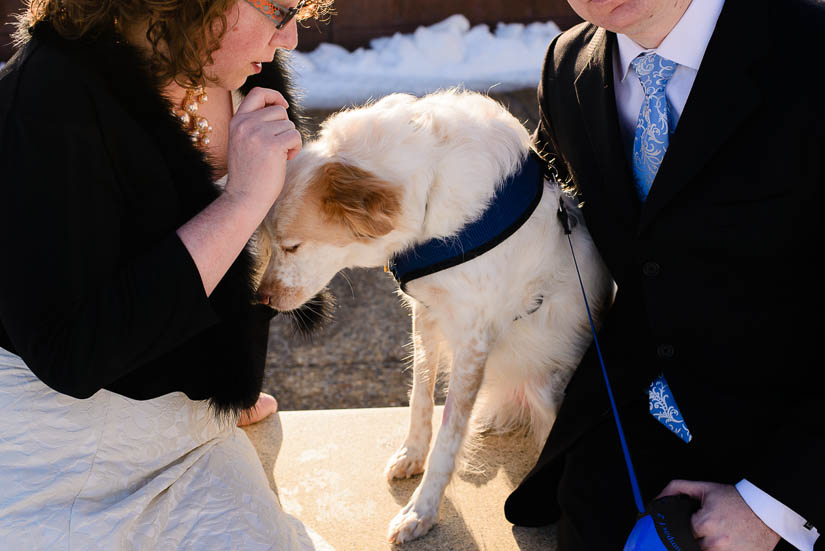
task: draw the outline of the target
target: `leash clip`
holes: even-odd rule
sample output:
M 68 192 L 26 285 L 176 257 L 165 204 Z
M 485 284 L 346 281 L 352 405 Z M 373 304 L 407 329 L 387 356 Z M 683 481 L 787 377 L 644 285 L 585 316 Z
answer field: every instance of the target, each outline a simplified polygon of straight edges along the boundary
M 559 207 L 557 211 L 557 216 L 559 220 L 563 227 L 565 235 L 570 235 L 572 234 L 569 215 L 564 204 L 563 195 L 559 195 Z
M 560 174 L 555 164 L 557 158 L 553 158 L 546 162 L 537 152 L 532 153 L 541 161 L 543 176 L 557 186 L 560 192 L 559 199 L 559 207 L 557 211 L 557 216 L 563 227 L 565 235 L 572 235 L 571 227 L 575 227 L 575 219 L 571 222 L 570 218 L 563 201 L 563 197 L 564 193 L 563 188 L 560 182 Z

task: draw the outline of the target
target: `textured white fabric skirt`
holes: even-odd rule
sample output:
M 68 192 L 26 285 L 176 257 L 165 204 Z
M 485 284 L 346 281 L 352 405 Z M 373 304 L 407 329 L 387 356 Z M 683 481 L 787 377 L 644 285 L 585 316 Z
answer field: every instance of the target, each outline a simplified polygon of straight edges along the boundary
M 254 449 L 244 432 L 231 423 L 217 421 L 205 402 L 190 400 L 180 391 L 147 401 L 137 401 L 103 390 L 85 401 L 56 393 L 36 378 L 19 357 L 0 348 L 0 545 L 1 549 L 53 550 L 330 550 L 320 537 L 281 509 Z

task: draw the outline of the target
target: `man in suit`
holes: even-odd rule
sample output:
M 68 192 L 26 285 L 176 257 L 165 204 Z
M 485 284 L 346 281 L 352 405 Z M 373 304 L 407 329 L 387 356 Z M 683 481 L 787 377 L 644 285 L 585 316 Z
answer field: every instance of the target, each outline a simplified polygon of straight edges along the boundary
M 820 407 L 825 380 L 819 348 L 825 287 L 812 259 L 823 251 L 823 186 L 825 182 L 825 70 L 821 57 L 825 25 L 825 4 L 820 0 L 568 0 L 575 11 L 587 21 L 557 37 L 549 46 L 539 90 L 540 120 L 536 140 L 579 196 L 588 228 L 618 286 L 615 300 L 600 329 L 599 340 L 645 502 L 663 494 L 689 494 L 702 504 L 692 518 L 692 529 L 703 550 L 825 549 L 819 530 L 825 529 L 825 420 Z M 561 551 L 620 549 L 636 520 L 636 509 L 596 352 L 591 347 L 570 382 L 556 422 L 535 468 L 509 498 L 504 511 L 515 525 L 536 526 L 558 522 Z

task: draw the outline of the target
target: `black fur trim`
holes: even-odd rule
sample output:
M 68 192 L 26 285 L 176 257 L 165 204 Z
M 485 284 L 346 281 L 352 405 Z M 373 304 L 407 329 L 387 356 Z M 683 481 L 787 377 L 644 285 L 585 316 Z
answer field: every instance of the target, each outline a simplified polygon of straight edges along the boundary
M 220 191 L 214 183 L 214 173 L 203 152 L 195 147 L 172 112 L 172 105 L 161 95 L 162 83 L 148 71 L 147 65 L 136 49 L 116 35 L 105 32 L 91 39 L 72 41 L 61 38 L 45 20 L 37 24 L 30 32 L 37 40 L 75 51 L 102 80 L 121 106 L 155 142 L 167 165 L 179 195 L 178 227 L 201 211 L 219 196 Z M 211 405 L 218 416 L 236 413 L 254 405 L 262 388 L 266 352 L 267 322 L 273 315 L 270 309 L 256 306 L 253 276 L 255 263 L 252 253 L 247 249 L 242 251 L 214 291 L 209 300 L 223 322 L 197 336 L 183 347 L 169 355 L 197 368 L 186 373 L 196 373 L 199 388 L 205 388 Z M 300 118 L 298 106 L 280 55 L 248 86 L 266 86 L 280 91 L 287 101 L 299 127 Z
M 292 319 L 296 335 L 297 333 L 306 340 L 311 341 L 314 334 L 329 323 L 333 319 L 333 315 L 336 305 L 336 300 L 334 294 L 327 288 L 326 287 L 303 305 L 297 309 L 285 313 Z
M 278 50 L 273 61 L 262 65 L 262 71 L 248 78 L 239 91 L 245 96 L 255 87 L 269 88 L 280 92 L 284 97 L 289 105 L 287 112 L 289 118 L 305 138 L 307 137 L 305 117 L 302 109 L 299 104 L 300 96 L 295 90 L 289 76 L 290 69 L 288 61 L 288 56 L 285 52 Z

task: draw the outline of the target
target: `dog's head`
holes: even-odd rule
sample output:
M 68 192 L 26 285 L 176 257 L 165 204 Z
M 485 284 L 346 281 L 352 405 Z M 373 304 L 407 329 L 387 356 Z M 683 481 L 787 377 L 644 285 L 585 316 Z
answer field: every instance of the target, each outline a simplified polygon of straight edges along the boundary
M 529 144 L 529 133 L 503 106 L 481 94 L 447 91 L 418 98 L 405 94 L 391 94 L 372 104 L 337 113 L 324 122 L 320 135 L 288 163 L 285 187 L 260 229 L 262 251 L 271 253 L 258 290 L 263 300 L 280 311 L 294 310 L 315 295 L 344 267 L 383 266 L 389 257 L 418 239 L 451 234 L 463 225 L 463 220 L 483 210 L 488 192 L 479 182 L 487 182 L 488 188 L 521 161 Z
M 269 260 L 262 276 L 258 292 L 264 302 L 276 309 L 286 311 L 298 308 L 322 290 L 337 272 L 346 267 L 380 265 L 385 259 L 384 248 L 375 243 L 393 231 L 401 209 L 401 189 L 368 170 L 340 160 L 318 155 L 310 149 L 290 163 L 287 186 L 261 228 L 262 248 L 269 252 Z

